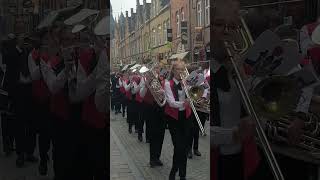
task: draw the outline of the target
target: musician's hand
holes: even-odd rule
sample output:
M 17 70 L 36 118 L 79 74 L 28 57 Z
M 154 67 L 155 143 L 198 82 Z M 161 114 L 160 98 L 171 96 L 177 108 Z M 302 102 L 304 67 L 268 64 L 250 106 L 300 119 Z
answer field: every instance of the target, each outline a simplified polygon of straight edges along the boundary
M 288 131 L 288 139 L 290 144 L 295 145 L 299 143 L 301 139 L 301 137 L 303 133 L 304 124 L 303 120 L 302 120 L 298 118 L 297 118 L 293 120 L 289 126 Z

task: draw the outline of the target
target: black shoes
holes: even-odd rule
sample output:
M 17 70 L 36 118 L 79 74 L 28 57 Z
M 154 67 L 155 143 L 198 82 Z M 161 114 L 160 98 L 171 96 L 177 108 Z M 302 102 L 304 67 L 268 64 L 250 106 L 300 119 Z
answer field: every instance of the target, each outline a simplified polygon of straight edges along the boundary
M 161 160 L 152 160 L 154 161 L 150 161 L 150 167 L 153 168 L 157 166 L 163 166 L 163 162 L 162 164 Z
M 47 175 L 48 167 L 47 166 L 47 162 L 45 161 L 41 161 L 39 167 L 39 172 L 41 176 L 43 176 Z
M 199 150 L 194 150 L 194 154 L 197 156 L 201 156 L 201 152 L 200 154 Z
M 169 176 L 169 180 L 175 180 L 175 175 L 176 177 L 177 170 L 171 169 Z

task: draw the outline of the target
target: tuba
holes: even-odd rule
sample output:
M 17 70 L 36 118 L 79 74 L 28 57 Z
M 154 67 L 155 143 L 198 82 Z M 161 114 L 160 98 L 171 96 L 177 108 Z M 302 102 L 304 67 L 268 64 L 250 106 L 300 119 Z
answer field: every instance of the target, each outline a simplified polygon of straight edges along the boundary
M 145 83 L 157 103 L 160 107 L 164 106 L 166 102 L 166 99 L 164 91 L 162 91 L 162 86 L 159 80 L 158 81 L 158 76 L 154 70 L 154 69 L 157 65 L 157 63 L 155 62 L 151 62 L 143 66 L 139 69 L 139 73 L 146 78 L 146 82 Z

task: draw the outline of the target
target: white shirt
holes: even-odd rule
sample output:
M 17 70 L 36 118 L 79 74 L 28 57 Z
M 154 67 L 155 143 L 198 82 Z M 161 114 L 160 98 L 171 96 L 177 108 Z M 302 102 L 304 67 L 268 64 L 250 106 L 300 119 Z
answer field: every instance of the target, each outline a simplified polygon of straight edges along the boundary
M 303 26 L 300 32 L 300 40 L 301 50 L 304 56 L 307 54 L 307 50 L 312 46 L 314 45 L 314 44 L 310 36 L 309 35 L 307 25 Z
M 28 57 L 28 64 L 29 70 L 31 77 L 31 78 L 34 82 L 34 80 L 39 80 L 41 77 L 40 70 L 39 66 L 37 66 L 33 58 L 32 57 L 32 52 L 31 52 Z
M 176 101 L 173 94 L 172 89 L 171 91 L 170 81 L 166 80 L 165 81 L 165 95 L 168 103 L 170 107 L 174 108 L 178 108 L 180 112 L 181 111 L 185 110 L 184 104 L 185 102 L 185 91 L 183 90 L 178 90 L 178 97 L 179 101 Z M 176 85 L 180 82 L 174 78 L 173 79 L 173 80 Z
M 46 63 L 42 60 L 41 59 L 40 63 L 42 71 L 42 75 L 46 84 L 47 84 L 49 91 L 53 94 L 55 94 L 61 90 L 64 86 L 67 81 L 67 76 L 64 68 L 58 75 L 55 74 L 53 69 Z
M 103 113 L 107 113 L 109 110 L 109 89 L 110 85 L 108 80 L 110 79 L 110 60 L 105 49 L 102 49 L 101 54 L 100 52 L 99 60 L 97 65 L 96 82 L 96 86 L 95 103 L 99 112 Z

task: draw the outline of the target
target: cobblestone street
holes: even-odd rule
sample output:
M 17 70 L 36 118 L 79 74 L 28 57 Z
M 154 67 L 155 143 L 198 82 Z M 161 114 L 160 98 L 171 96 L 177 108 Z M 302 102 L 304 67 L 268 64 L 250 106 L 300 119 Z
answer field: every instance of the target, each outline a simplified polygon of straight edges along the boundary
M 111 112 L 111 175 L 112 179 L 118 180 L 125 179 L 130 179 L 161 180 L 167 180 L 171 167 L 172 162 L 173 148 L 169 131 L 166 131 L 166 133 L 162 151 L 161 159 L 164 164 L 164 167 L 150 168 L 149 163 L 149 144 L 145 143 L 145 136 L 143 142 L 139 142 L 136 134 L 129 134 L 127 128 L 128 128 L 126 120 L 120 115 L 115 115 Z M 199 144 L 199 150 L 202 154 L 201 158 L 194 155 L 193 159 L 188 159 L 187 172 L 187 179 L 194 180 L 210 180 L 210 152 L 209 135 L 202 137 L 200 135 Z M 113 139 L 120 142 L 116 144 Z M 207 133 L 209 127 L 206 125 Z

